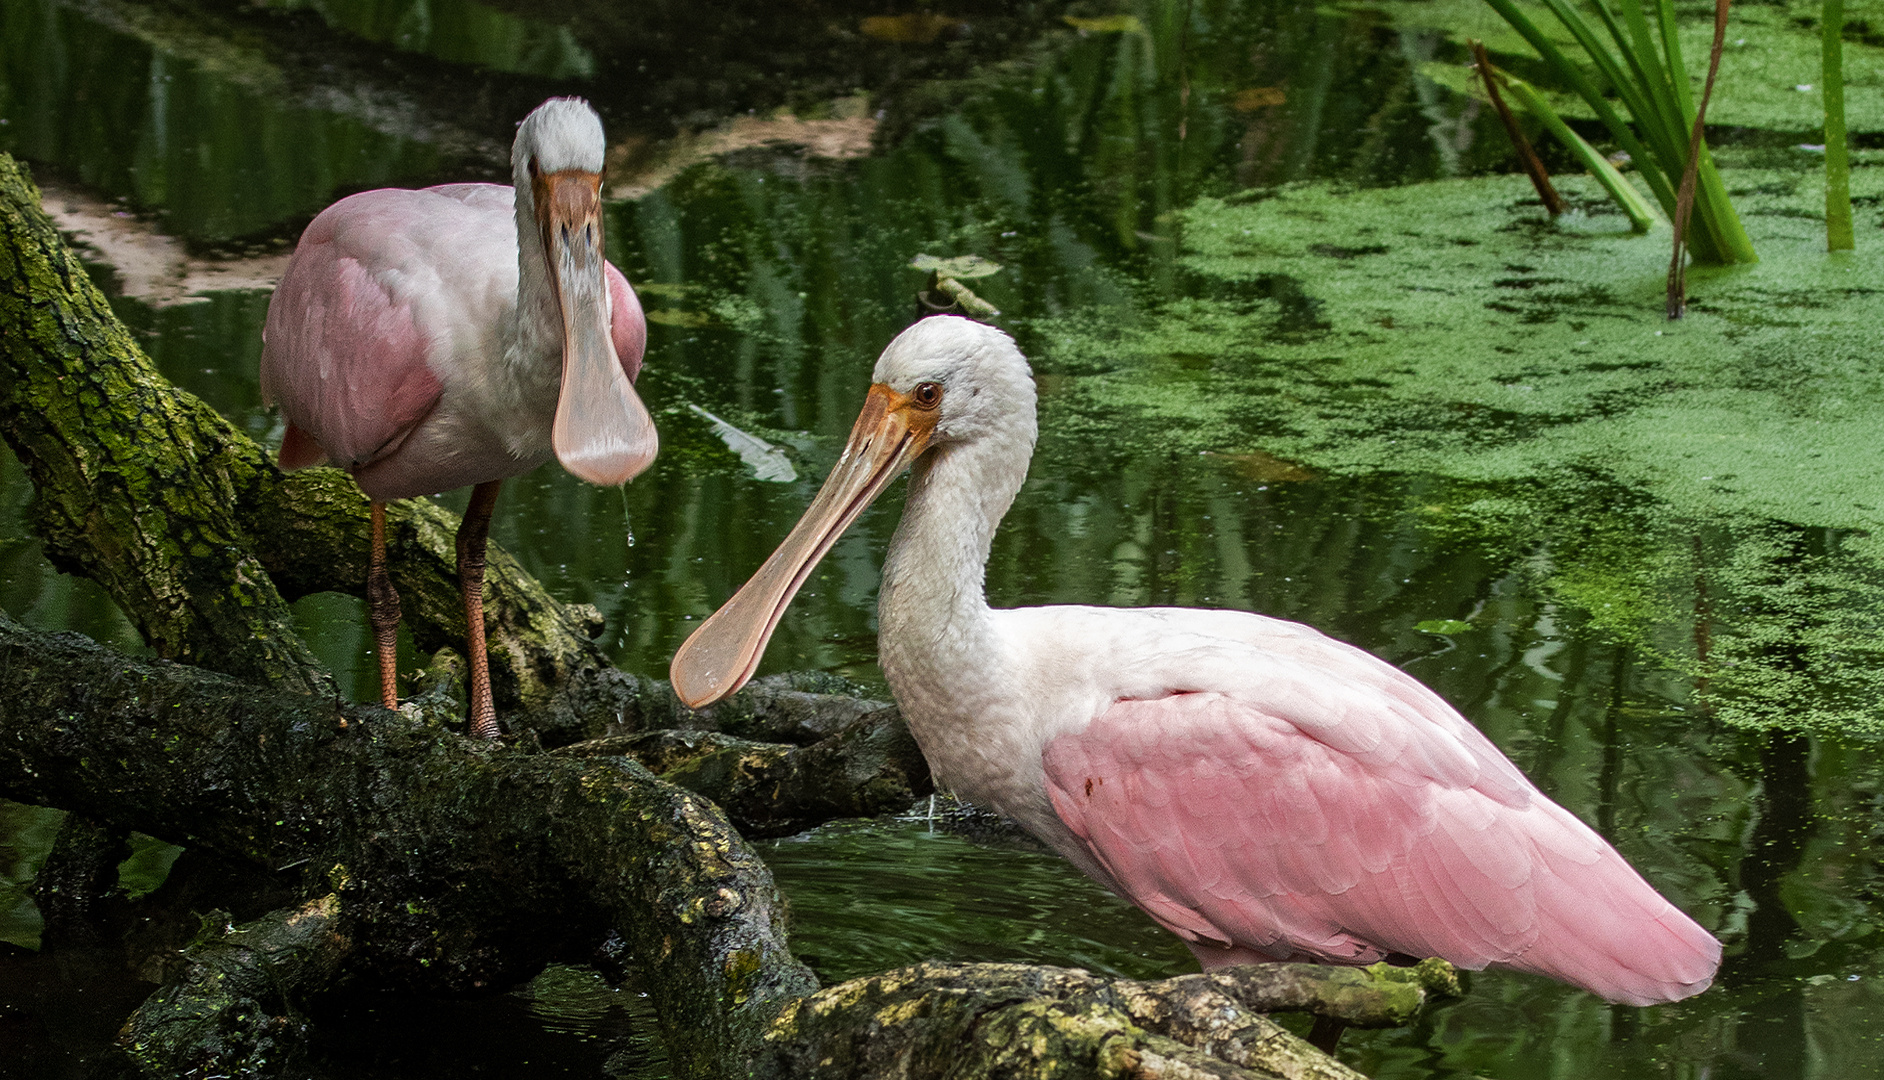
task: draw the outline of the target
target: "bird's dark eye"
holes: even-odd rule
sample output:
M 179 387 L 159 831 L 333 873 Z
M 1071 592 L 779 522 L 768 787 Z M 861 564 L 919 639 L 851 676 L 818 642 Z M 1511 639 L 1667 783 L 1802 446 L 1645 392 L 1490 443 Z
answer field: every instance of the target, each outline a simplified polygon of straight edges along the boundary
M 940 403 L 943 393 L 943 387 L 937 382 L 924 382 L 918 384 L 912 392 L 911 399 L 917 407 L 926 410 L 933 409 Z

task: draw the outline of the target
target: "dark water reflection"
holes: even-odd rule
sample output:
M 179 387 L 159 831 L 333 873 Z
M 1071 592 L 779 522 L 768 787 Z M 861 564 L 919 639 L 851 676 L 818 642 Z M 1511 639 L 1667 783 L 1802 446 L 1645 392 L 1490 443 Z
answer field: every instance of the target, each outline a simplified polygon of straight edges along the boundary
M 548 91 L 594 96 L 617 137 L 633 140 L 741 111 L 877 92 L 879 154 L 840 164 L 764 147 L 691 168 L 650 196 L 609 206 L 611 249 L 641 289 L 652 320 L 643 392 L 663 429 L 662 459 L 623 493 L 589 488 L 551 467 L 508 485 L 493 535 L 566 600 L 595 602 L 608 617 L 607 649 L 627 669 L 661 675 L 675 645 L 763 559 L 810 498 L 850 425 L 878 350 L 912 317 L 916 253 L 981 253 L 1007 268 L 976 288 L 999 307 L 1041 374 L 1043 432 L 1033 473 L 996 541 L 988 584 L 994 601 L 1233 606 L 1306 621 L 1402 664 L 1459 706 L 1552 795 L 1603 830 L 1649 878 L 1729 944 L 1720 985 L 1692 1003 L 1649 1010 L 1620 1009 L 1537 979 L 1489 975 L 1412 1030 L 1349 1036 L 1351 1062 L 1377 1076 L 1837 1077 L 1878 1075 L 1884 1054 L 1876 905 L 1884 782 L 1869 746 L 1720 727 L 1691 678 L 1588 629 L 1582 614 L 1540 591 L 1541 566 L 1578 555 L 1575 543 L 1515 548 L 1448 530 L 1443 509 L 1464 496 L 1453 481 L 1404 475 L 1320 478 L 1248 455 L 1217 456 L 1082 407 L 1047 324 L 1089 312 L 1143 319 L 1200 286 L 1177 271 L 1171 213 L 1200 195 L 1317 176 L 1379 184 L 1494 168 L 1505 155 L 1476 108 L 1414 74 L 1458 43 L 1388 27 L 1375 15 L 1278 2 L 1125 5 L 1137 30 L 1071 32 L 1058 5 L 959 7 L 960 22 L 925 45 L 862 33 L 876 7 L 804 3 L 766 23 L 771 5 L 731 5 L 718 25 L 703 5 L 306 0 L 169 9 L 125 3 L 0 0 L 0 148 L 130 205 L 200 247 L 277 242 L 338 194 L 373 185 L 501 175 L 506 125 Z M 1186 954 L 1134 912 L 1042 856 L 974 845 L 911 821 L 833 826 L 765 849 L 792 901 L 797 947 L 832 980 L 920 958 L 1031 959 L 1149 978 L 1189 970 Z M 115 302 L 167 375 L 265 439 L 277 424 L 259 405 L 254 371 L 266 295 L 249 291 L 159 309 L 122 297 Z M 766 668 L 833 670 L 873 686 L 877 564 L 899 509 L 894 493 L 836 547 L 779 629 Z M 31 622 L 137 648 L 134 632 L 95 587 L 51 572 L 26 526 L 27 484 L 11 455 L 0 455 L 0 607 Z M 518 1007 L 491 1021 L 531 1049 L 476 1064 L 488 1075 L 572 1061 L 563 1074 L 660 1075 L 626 1000 L 573 974 L 530 999 L 581 1016 L 591 1048 L 564 1055 Z M 323 595 L 296 605 L 306 633 L 356 696 L 371 696 L 368 640 L 356 599 Z M 340 1075 L 436 1075 L 467 1068 L 464 1058 L 377 1058 L 370 1033 L 414 1022 L 393 1003 L 370 1003 Z M 784 447 L 799 471 L 792 484 L 759 483 L 687 406 L 702 407 Z M 0 937 L 31 937 L 22 897 L 44 828 L 0 832 Z M 1706 636 L 1705 593 L 1669 636 Z M 469 1013 L 423 1019 L 428 1026 L 485 1025 Z M 1178 357 L 1177 372 L 1208 372 L 1211 357 Z M 322 80 L 329 59 L 350 83 Z

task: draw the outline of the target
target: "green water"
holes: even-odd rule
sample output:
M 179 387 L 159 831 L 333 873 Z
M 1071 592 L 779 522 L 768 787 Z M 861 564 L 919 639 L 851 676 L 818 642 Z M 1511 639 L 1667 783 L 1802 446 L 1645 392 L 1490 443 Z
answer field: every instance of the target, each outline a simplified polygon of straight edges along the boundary
M 1753 269 L 1693 274 L 1694 316 L 1671 327 L 1656 314 L 1666 232 L 1636 238 L 1580 178 L 1562 178 L 1580 213 L 1552 228 L 1517 177 L 1495 118 L 1457 90 L 1462 46 L 1432 5 L 1132 4 L 1081 31 L 1058 19 L 1110 8 L 960 6 L 961 29 L 930 44 L 889 44 L 861 32 L 871 8 L 730 6 L 720 22 L 659 3 L 635 20 L 597 4 L 295 3 L 185 7 L 0 0 L 0 147 L 144 214 L 200 250 L 271 249 L 331 198 L 367 186 L 500 175 L 508 122 L 549 91 L 592 95 L 619 141 L 785 104 L 811 116 L 862 90 L 881 113 L 873 155 L 835 163 L 763 146 L 691 167 L 648 196 L 609 205 L 610 249 L 641 290 L 651 321 L 642 391 L 662 429 L 662 458 L 622 494 L 583 486 L 552 466 L 506 486 L 493 534 L 564 599 L 598 604 L 618 664 L 657 676 L 683 637 L 756 567 L 805 506 L 848 432 L 877 352 L 914 314 L 915 254 L 982 254 L 1005 269 L 973 283 L 1035 362 L 1043 430 L 1032 474 L 995 543 L 988 587 L 994 602 L 1227 605 L 1305 621 L 1405 666 L 1472 717 L 1547 792 L 1603 831 L 1670 898 L 1722 937 L 1729 955 L 1716 989 L 1676 1007 L 1622 1009 L 1537 979 L 1487 974 L 1412 1030 L 1349 1035 L 1347 1060 L 1375 1077 L 1854 1077 L 1884 1073 L 1883 940 L 1876 929 L 1884 791 L 1875 751 L 1884 638 L 1877 363 L 1883 183 L 1874 150 L 1857 154 L 1858 252 L 1826 260 L 1807 131 L 1786 95 L 1746 86 L 1720 157 L 1764 261 Z M 924 958 L 1032 960 L 1147 978 L 1189 971 L 1188 955 L 1146 920 L 1044 855 L 973 843 L 914 820 L 834 825 L 762 848 L 791 900 L 795 946 L 827 981 Z M 517 1056 L 385 1055 L 362 1042 L 338 1049 L 341 1075 L 521 1074 L 661 1076 L 633 1001 L 566 971 L 512 999 L 506 1020 L 428 1015 L 423 1027 L 520 1031 Z M 116 301 L 162 368 L 261 438 L 276 430 L 253 375 L 266 295 L 240 291 L 166 308 Z M 876 567 L 900 506 L 894 491 L 824 561 L 774 638 L 765 670 L 821 669 L 873 686 Z M 96 589 L 50 571 L 25 525 L 29 490 L 14 459 L 0 453 L 0 607 L 33 623 L 138 648 L 133 631 Z M 360 603 L 315 596 L 296 605 L 306 634 L 357 698 L 374 691 Z M 49 835 L 47 814 L 11 809 L 0 835 L 0 939 L 35 939 L 22 888 Z M 689 405 L 781 446 L 798 478 L 762 483 Z M 1789 56 L 1774 11 L 1757 10 L 1746 47 Z M 1852 86 L 1879 84 L 1870 47 L 1848 53 Z M 1861 148 L 1884 131 L 1884 115 L 1853 111 Z

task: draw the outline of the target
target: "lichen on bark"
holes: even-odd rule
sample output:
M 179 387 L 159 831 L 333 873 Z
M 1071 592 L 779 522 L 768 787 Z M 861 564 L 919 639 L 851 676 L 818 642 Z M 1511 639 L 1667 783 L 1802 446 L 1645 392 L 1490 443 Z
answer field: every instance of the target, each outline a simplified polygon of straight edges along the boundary
M 1284 964 L 1150 982 L 1103 979 L 1083 971 L 1012 964 L 924 963 L 835 985 L 787 1006 L 768 1031 L 754 1065 L 754 1076 L 771 1079 L 814 1075 L 831 1079 L 897 1076 L 912 1080 L 991 1076 L 1054 1078 L 1116 1077 L 1149 1080 L 1213 1077 L 1278 1077 L 1293 1080 L 1357 1080 L 1357 1074 L 1262 1015 L 1267 1007 L 1297 1008 L 1315 1003 L 1314 986 L 1333 975 L 1340 987 L 1329 996 L 1352 999 L 1354 987 L 1378 975 Z M 1422 984 L 1389 980 L 1399 989 L 1387 992 L 1396 1002 L 1424 1000 Z M 1267 995 L 1286 982 L 1289 1000 L 1277 1002 Z

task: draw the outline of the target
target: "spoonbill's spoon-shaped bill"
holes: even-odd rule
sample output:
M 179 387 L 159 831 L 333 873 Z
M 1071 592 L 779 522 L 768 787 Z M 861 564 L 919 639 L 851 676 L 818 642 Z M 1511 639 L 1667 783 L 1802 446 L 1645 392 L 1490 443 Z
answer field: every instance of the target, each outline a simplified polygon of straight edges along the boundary
M 534 206 L 542 245 L 562 324 L 562 374 L 552 432 L 552 447 L 561 465 L 578 478 L 603 486 L 620 485 L 646 469 L 658 451 L 658 438 L 651 418 L 617 356 L 613 342 L 600 201 L 600 174 L 577 169 L 547 173 L 531 170 Z
M 870 387 L 863 407 L 836 466 L 796 526 L 752 578 L 690 635 L 672 660 L 670 674 L 676 695 L 691 708 L 701 708 L 732 695 L 751 678 L 786 607 L 814 568 L 844 532 L 899 474 L 927 448 L 936 420 L 936 388 L 924 383 L 906 395 L 879 383 Z

